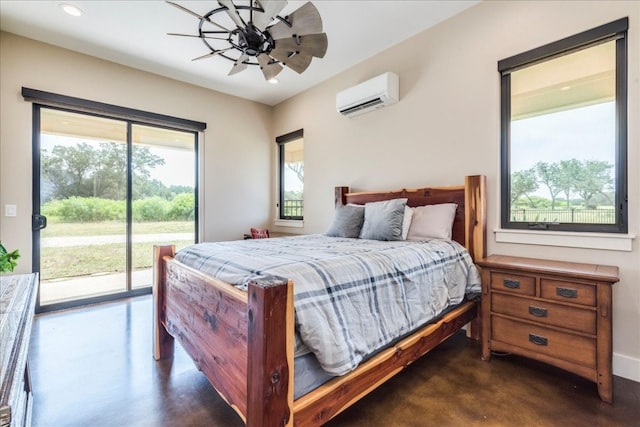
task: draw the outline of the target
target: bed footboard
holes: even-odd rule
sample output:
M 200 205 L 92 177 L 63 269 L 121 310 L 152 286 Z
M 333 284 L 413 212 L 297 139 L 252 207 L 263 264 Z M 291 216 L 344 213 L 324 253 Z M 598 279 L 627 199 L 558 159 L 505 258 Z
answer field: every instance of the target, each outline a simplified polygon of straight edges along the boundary
M 246 293 L 228 284 L 205 275 L 180 263 L 173 259 L 175 249 L 171 246 L 155 246 L 154 252 L 154 356 L 156 360 L 172 357 L 175 337 L 224 400 L 238 412 L 248 426 L 290 425 L 292 421 L 293 391 L 293 289 L 292 282 L 276 278 L 268 281 L 251 282 Z

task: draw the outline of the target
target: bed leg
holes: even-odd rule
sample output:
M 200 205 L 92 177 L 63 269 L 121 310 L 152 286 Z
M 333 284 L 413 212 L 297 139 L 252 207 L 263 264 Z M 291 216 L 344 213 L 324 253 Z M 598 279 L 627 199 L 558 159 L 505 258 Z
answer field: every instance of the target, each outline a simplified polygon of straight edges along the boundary
M 248 427 L 277 426 L 293 426 L 293 345 L 294 334 L 293 303 L 293 283 L 274 278 L 270 281 L 252 282 L 248 284 L 248 327 L 247 406 L 246 423 Z
M 164 324 L 166 318 L 165 307 L 166 271 L 163 257 L 168 256 L 173 257 L 175 253 L 175 245 L 168 245 L 166 246 L 154 246 L 153 290 L 153 356 L 155 360 L 159 360 L 173 357 L 174 349 L 174 339 L 167 331 Z
M 482 320 L 480 315 L 480 311 L 478 308 L 478 316 L 473 319 L 467 326 L 466 333 L 467 338 L 469 338 L 478 341 L 481 339 L 482 324 Z

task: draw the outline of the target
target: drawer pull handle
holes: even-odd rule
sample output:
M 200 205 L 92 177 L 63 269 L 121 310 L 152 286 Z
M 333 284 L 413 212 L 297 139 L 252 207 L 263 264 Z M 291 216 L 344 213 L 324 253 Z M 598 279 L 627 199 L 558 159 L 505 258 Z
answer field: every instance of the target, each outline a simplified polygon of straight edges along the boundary
M 534 306 L 529 306 L 529 314 L 530 314 L 537 317 L 547 317 L 548 313 L 548 309 Z
M 549 340 L 545 337 L 534 334 L 529 334 L 529 341 L 534 344 L 542 346 L 547 346 Z
M 577 298 L 578 294 L 578 290 L 576 289 L 561 287 L 557 287 L 556 290 L 556 294 L 563 297 L 568 298 Z
M 512 289 L 519 289 L 520 287 L 520 281 L 517 280 L 505 279 L 503 281 L 504 288 L 505 287 Z

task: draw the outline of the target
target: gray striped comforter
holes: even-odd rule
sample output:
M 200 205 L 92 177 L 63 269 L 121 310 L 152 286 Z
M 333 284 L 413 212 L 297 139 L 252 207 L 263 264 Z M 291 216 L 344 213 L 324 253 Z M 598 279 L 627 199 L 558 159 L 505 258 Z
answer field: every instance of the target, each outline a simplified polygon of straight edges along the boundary
M 247 281 L 272 276 L 293 279 L 296 326 L 296 356 L 312 351 L 324 370 L 333 375 L 342 375 L 353 369 L 366 357 L 441 314 L 447 307 L 460 303 L 466 294 L 480 292 L 480 278 L 468 252 L 459 243 L 440 240 L 413 242 L 402 241 L 394 242 L 329 237 L 321 234 L 291 237 L 196 244 L 179 251 L 175 258 L 181 262 L 238 287 L 246 289 Z

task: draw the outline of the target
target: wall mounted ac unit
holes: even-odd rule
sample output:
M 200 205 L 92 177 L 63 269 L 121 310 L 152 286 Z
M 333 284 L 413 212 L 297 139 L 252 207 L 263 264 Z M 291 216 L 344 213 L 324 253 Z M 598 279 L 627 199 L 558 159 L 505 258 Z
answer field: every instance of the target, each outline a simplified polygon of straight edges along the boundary
M 396 103 L 399 99 L 399 79 L 397 74 L 388 72 L 342 91 L 336 95 L 336 104 L 337 110 L 340 114 L 351 117 L 355 116 Z

